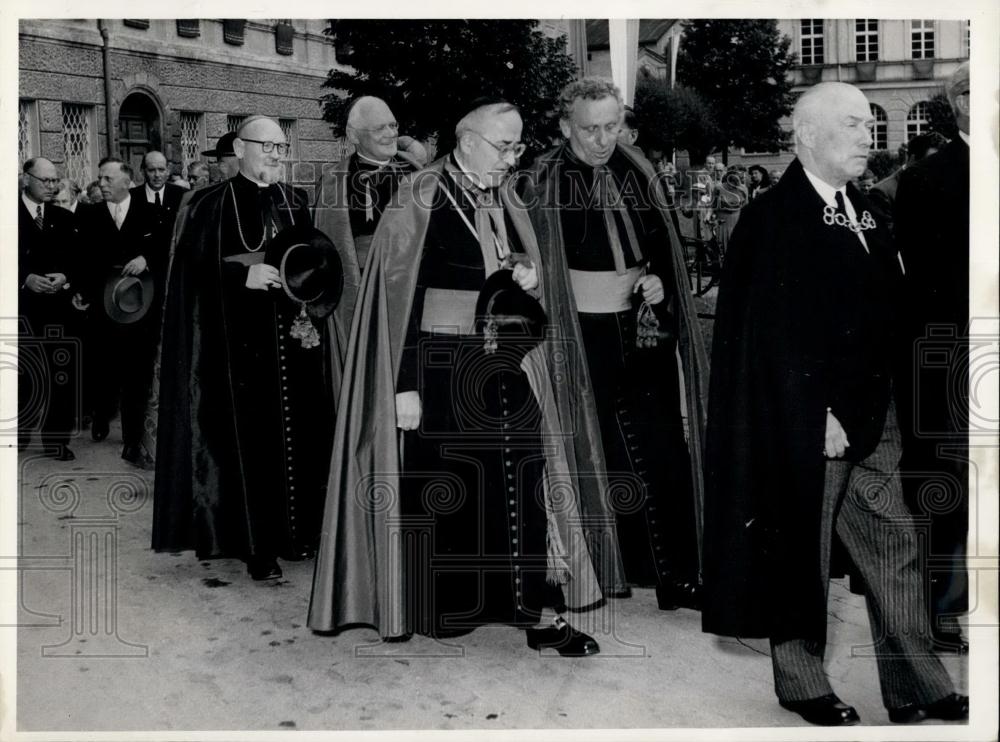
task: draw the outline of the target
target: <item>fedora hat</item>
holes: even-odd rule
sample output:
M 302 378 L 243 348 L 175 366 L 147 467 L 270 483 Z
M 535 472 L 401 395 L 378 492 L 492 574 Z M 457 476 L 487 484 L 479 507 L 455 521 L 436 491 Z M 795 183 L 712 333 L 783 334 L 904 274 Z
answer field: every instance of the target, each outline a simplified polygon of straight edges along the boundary
M 310 317 L 317 320 L 325 319 L 338 306 L 344 287 L 344 273 L 341 259 L 332 241 L 321 231 L 310 225 L 302 225 L 284 229 L 271 240 L 266 248 L 264 262 L 278 268 L 285 295 L 290 301 L 303 308 Z
M 496 271 L 488 277 L 477 299 L 476 314 L 476 332 L 484 336 L 484 349 L 489 355 L 504 346 L 516 346 L 520 358 L 540 343 L 543 338 L 547 319 L 546 313 L 540 303 L 517 284 L 510 269 Z
M 217 142 L 216 147 L 213 149 L 202 151 L 201 155 L 206 156 L 219 158 L 227 156 L 235 156 L 233 144 L 238 135 L 234 132 L 228 132 L 220 137 Z
M 121 275 L 122 266 L 113 266 L 105 278 L 103 296 L 105 312 L 110 319 L 119 324 L 130 324 L 141 320 L 152 306 L 155 292 L 153 280 L 148 271 L 136 276 Z

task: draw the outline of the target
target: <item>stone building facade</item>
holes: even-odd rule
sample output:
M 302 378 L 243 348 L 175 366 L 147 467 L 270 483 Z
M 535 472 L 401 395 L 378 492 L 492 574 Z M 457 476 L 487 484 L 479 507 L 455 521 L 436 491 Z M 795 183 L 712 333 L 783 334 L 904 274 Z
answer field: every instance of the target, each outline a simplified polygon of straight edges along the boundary
M 94 178 L 100 157 L 115 153 L 137 166 L 146 150 L 163 150 L 174 171 L 183 174 L 186 166 L 249 115 L 262 114 L 277 117 L 293 145 L 285 179 L 307 186 L 315 182 L 319 165 L 341 158 L 345 143 L 333 139 L 329 123 L 323 121 L 319 100 L 328 71 L 336 65 L 334 45 L 323 33 L 326 20 L 156 19 L 23 20 L 19 28 L 19 161 L 44 155 L 82 186 Z

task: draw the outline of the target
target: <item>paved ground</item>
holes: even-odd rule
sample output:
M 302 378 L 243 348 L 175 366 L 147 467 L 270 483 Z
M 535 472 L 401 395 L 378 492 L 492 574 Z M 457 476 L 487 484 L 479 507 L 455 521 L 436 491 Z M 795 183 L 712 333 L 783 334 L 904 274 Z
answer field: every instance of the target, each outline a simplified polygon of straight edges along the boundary
M 151 475 L 127 467 L 118 457 L 120 436 L 115 426 L 108 441 L 96 445 L 87 438 L 73 444 L 79 459 L 68 466 L 28 453 L 20 455 L 19 525 L 23 573 L 19 602 L 17 723 L 19 730 L 321 730 L 756 727 L 800 725 L 800 718 L 779 708 L 774 698 L 766 643 L 723 640 L 700 633 L 700 615 L 690 611 L 658 612 L 652 590 L 644 590 L 584 619 L 603 647 L 600 657 L 569 660 L 528 651 L 519 632 L 505 627 L 483 628 L 449 645 L 418 637 L 405 644 L 381 645 L 373 631 L 362 628 L 333 637 L 315 636 L 304 626 L 312 571 L 312 563 L 285 563 L 285 579 L 275 584 L 255 584 L 246 577 L 242 563 L 230 559 L 199 563 L 192 554 L 155 554 L 149 550 L 152 504 Z M 875 666 L 864 647 L 871 641 L 862 601 L 839 582 L 833 585 L 830 615 L 829 671 L 835 687 L 871 726 L 888 724 L 879 698 Z M 967 659 L 947 658 L 949 670 L 964 689 Z M 900 733 L 897 727 L 884 729 L 886 739 Z

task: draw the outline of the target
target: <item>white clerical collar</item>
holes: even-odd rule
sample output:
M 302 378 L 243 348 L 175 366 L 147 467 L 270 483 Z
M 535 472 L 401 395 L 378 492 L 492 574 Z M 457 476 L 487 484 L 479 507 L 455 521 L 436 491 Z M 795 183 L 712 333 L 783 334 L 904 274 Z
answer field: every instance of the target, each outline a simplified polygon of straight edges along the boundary
M 835 193 L 840 192 L 845 200 L 845 204 L 849 202 L 846 195 L 846 185 L 836 188 L 827 183 L 804 167 L 802 167 L 809 181 L 825 203 L 836 208 L 836 202 Z
M 358 150 L 357 154 L 359 158 L 365 161 L 380 167 L 387 165 L 391 162 L 392 158 L 387 159 L 383 161 L 377 160 L 373 158 L 366 156 L 359 151 Z
M 148 184 L 145 185 L 145 190 L 147 202 L 151 203 L 155 203 L 155 194 L 159 193 L 161 200 L 161 205 L 165 198 L 165 189 L 166 188 L 162 187 L 158 190 L 154 190 L 150 188 Z
M 45 207 L 44 203 L 35 201 L 28 196 L 26 192 L 22 192 L 22 200 L 32 217 L 35 218 L 39 206 L 41 206 L 43 215 L 44 217 Z
M 959 130 L 958 134 L 965 143 L 966 145 L 971 147 L 969 136 L 966 132 Z
M 461 161 L 457 152 L 453 152 L 453 159 L 460 169 L 462 174 L 465 175 L 471 184 L 476 187 L 483 190 L 488 190 L 488 186 L 483 183 L 479 176 L 469 170 Z

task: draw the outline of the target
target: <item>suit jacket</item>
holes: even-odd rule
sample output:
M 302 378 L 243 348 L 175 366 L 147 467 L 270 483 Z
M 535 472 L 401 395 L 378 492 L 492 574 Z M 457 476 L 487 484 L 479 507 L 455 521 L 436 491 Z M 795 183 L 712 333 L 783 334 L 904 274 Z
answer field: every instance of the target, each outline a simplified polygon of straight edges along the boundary
M 42 328 L 33 326 L 37 324 L 64 322 L 72 312 L 70 298 L 78 289 L 77 283 L 81 276 L 81 267 L 76 256 L 81 247 L 76 221 L 72 213 L 51 203 L 45 205 L 43 226 L 41 231 L 35 222 L 34 214 L 30 213 L 19 196 L 18 201 L 18 261 L 19 313 L 28 319 L 34 332 L 40 332 Z M 28 274 L 42 275 L 56 272 L 65 274 L 70 288 L 53 295 L 38 294 L 23 287 Z
M 704 553 L 705 600 L 702 623 L 706 631 L 728 635 L 785 638 L 822 638 L 826 631 L 826 596 L 820 579 L 820 529 L 825 470 L 823 451 L 827 407 L 843 425 L 851 444 L 847 456 L 855 462 L 870 454 L 880 439 L 890 401 L 890 385 L 897 361 L 895 343 L 901 270 L 884 225 L 864 232 L 869 253 L 849 228 L 824 223 L 824 203 L 796 159 L 776 185 L 745 208 L 731 240 L 720 285 L 713 342 L 706 450 L 706 495 Z M 851 183 L 846 192 L 859 217 L 872 207 Z

